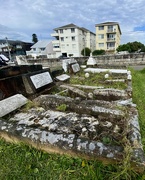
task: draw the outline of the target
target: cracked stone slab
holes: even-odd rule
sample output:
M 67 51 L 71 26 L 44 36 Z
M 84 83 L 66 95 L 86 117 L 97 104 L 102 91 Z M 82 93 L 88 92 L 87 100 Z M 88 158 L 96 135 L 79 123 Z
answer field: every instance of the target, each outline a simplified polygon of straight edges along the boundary
M 99 124 L 98 120 L 91 116 L 83 115 L 81 116 L 75 113 L 66 113 L 50 111 L 45 111 L 41 108 L 42 109 L 32 109 L 27 113 L 20 113 L 9 119 L 9 123 L 3 120 L 0 120 L 0 133 L 6 132 L 10 135 L 16 136 L 19 139 L 23 138 L 25 141 L 29 140 L 38 145 L 46 145 L 48 149 L 53 147 L 54 148 L 56 147 L 62 151 L 73 151 L 74 154 L 82 154 L 88 155 L 93 157 L 100 156 L 107 158 L 116 159 L 120 159 L 123 155 L 123 148 L 120 146 L 109 146 L 91 139 L 88 134 L 94 134 L 94 129 L 90 127 L 95 127 Z M 88 129 L 86 129 L 87 133 L 84 133 L 83 129 L 85 128 L 85 123 L 88 122 Z M 41 111 L 41 116 L 40 114 Z
M 115 123 L 108 120 L 102 121 L 102 120 L 86 114 L 81 115 L 76 113 L 71 112 L 69 113 L 50 110 L 46 110 L 41 107 L 37 108 L 33 108 L 28 110 L 28 112 L 21 112 L 14 115 L 10 118 L 8 120 L 0 119 L 0 135 L 5 138 L 7 137 L 12 139 L 15 137 L 16 139 L 21 141 L 26 142 L 38 148 L 44 149 L 49 152 L 65 153 L 77 156 L 88 157 L 95 159 L 99 159 L 104 158 L 108 161 L 119 161 L 123 159 L 124 153 L 124 149 L 123 144 L 119 144 L 114 142 L 113 144 L 107 144 L 99 139 L 98 138 L 103 132 L 105 129 L 105 137 L 110 137 L 110 129 L 115 129 Z M 129 114 L 128 124 L 130 128 L 128 136 L 128 139 L 132 146 L 132 162 L 135 162 L 137 167 L 145 167 L 145 160 L 142 146 L 141 142 L 141 138 L 139 126 L 138 121 L 138 114 L 133 109 L 133 112 Z M 114 132 L 112 138 L 117 137 L 119 132 Z M 123 132 L 119 135 L 123 138 Z M 126 126 L 122 127 L 125 128 Z

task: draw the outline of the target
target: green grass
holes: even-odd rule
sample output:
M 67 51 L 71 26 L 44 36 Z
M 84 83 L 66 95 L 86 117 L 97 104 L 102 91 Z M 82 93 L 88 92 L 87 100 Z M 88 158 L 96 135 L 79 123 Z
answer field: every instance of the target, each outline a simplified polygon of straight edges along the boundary
M 86 161 L 82 159 L 78 158 L 72 158 L 64 155 L 60 156 L 55 154 L 51 155 L 47 153 L 39 151 L 31 147 L 27 146 L 23 144 L 9 144 L 2 140 L 0 140 L 0 179 L 9 179 L 7 180 L 14 179 L 48 179 L 57 180 L 72 179 L 76 179 L 80 180 L 85 179 L 100 179 L 109 178 L 109 176 L 114 168 L 111 166 L 104 166 L 100 163 L 96 161 Z
M 132 81 L 133 91 L 133 102 L 137 104 L 137 107 L 139 115 L 139 121 L 141 134 L 142 138 L 142 142 L 144 150 L 145 152 L 145 69 L 141 70 L 143 71 L 136 71 L 132 70 L 133 82 Z
M 85 76 L 84 72 L 79 72 L 77 75 L 71 76 L 70 80 L 70 84 L 77 84 L 84 85 L 93 86 L 91 85 L 96 86 L 102 86 L 106 88 L 112 88 L 123 89 L 127 88 L 127 84 L 123 82 L 105 82 L 106 78 L 105 80 L 104 75 L 107 73 L 89 73 L 90 77 L 89 75 L 89 78 L 85 78 Z M 108 80 L 110 80 L 115 79 L 113 75 L 110 74 Z M 119 74 L 118 77 L 119 79 Z
M 130 147 L 126 146 L 127 153 L 122 164 L 114 165 L 104 165 L 100 162 L 91 160 L 85 160 L 81 158 L 73 158 L 68 156 L 62 155 L 51 154 L 37 150 L 36 149 L 21 143 L 17 144 L 8 143 L 1 139 L 0 140 L 0 180 L 15 180 L 19 179 L 24 180 L 68 180 L 123 180 L 141 180 L 145 179 L 145 174 L 138 174 L 131 169 L 129 161 L 130 157 L 128 153 Z M 141 71 L 132 71 L 133 81 L 133 100 L 137 105 L 139 113 L 139 121 L 141 129 L 142 141 L 144 149 L 145 151 L 145 70 Z

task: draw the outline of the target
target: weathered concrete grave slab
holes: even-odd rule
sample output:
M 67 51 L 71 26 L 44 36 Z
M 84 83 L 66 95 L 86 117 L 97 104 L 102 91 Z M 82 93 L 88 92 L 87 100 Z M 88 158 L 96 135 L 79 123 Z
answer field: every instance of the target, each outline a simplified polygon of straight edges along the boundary
M 98 73 L 102 72 L 106 72 L 120 74 L 127 74 L 128 71 L 124 69 L 109 69 L 95 68 L 87 68 L 83 71 L 85 72 Z
M 24 97 L 24 96 L 20 94 L 17 94 L 15 95 L 0 101 L 0 117 L 2 117 L 17 109 L 18 108 L 19 108 L 24 105 L 28 102 L 28 99 Z
M 132 145 L 131 158 L 132 163 L 135 163 L 135 168 L 140 168 L 144 167 L 145 161 L 144 155 L 142 147 L 138 121 L 138 116 L 137 111 L 134 104 L 130 100 L 113 102 L 93 101 L 91 100 L 86 103 L 85 100 L 78 102 L 72 99 L 59 96 L 52 95 L 43 95 L 34 100 L 39 103 L 39 107 L 30 109 L 26 112 L 17 113 L 8 120 L 0 120 L 0 132 L 1 136 L 5 138 L 9 138 L 23 141 L 31 144 L 40 149 L 42 149 L 48 152 L 66 153 L 68 154 L 90 158 L 103 160 L 105 158 L 108 162 L 118 161 L 122 160 L 124 156 L 124 144 L 122 140 L 125 134 L 128 135 L 128 143 Z M 63 103 L 61 101 L 66 102 L 67 108 L 71 107 L 73 112 L 60 112 L 56 110 L 54 111 L 49 109 L 57 109 L 57 107 Z M 94 111 L 95 115 L 88 114 L 88 107 Z M 127 107 L 128 110 L 126 118 L 122 118 L 126 116 L 123 107 Z M 84 106 L 86 106 L 86 110 L 82 114 Z M 81 106 L 82 112 L 77 108 Z M 120 106 L 119 110 L 116 109 Z M 77 106 L 74 110 L 74 106 Z M 55 98 L 53 101 L 53 96 Z

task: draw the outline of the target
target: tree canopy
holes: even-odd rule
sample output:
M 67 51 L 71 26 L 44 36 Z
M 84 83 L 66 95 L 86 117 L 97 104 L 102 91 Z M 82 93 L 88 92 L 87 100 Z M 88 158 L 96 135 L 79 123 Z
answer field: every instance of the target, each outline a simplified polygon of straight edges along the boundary
M 37 43 L 38 41 L 37 35 L 36 34 L 32 34 L 32 41 L 33 43 Z
M 86 56 L 90 56 L 91 50 L 87 47 L 86 46 L 83 50 L 82 48 L 81 55 Z
M 145 52 L 145 45 L 139 42 L 135 41 L 136 42 L 128 42 L 127 44 L 123 44 L 117 47 L 119 48 L 115 49 L 118 51 L 116 52 L 124 51 L 128 51 L 129 53 L 133 52 L 142 51 L 140 52 Z
M 106 54 L 105 53 L 105 50 L 94 50 L 92 53 L 93 56 L 102 55 Z

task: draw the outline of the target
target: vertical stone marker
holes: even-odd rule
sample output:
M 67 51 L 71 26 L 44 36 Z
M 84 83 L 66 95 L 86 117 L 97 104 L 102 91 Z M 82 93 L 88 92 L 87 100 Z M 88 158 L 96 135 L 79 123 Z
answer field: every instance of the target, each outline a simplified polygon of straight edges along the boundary
M 24 96 L 20 94 L 17 94 L 15 95 L 0 101 L 0 117 L 2 117 L 19 108 L 24 105 L 28 102 L 28 99 L 24 97 Z
M 92 57 L 92 53 L 91 53 L 89 58 L 87 62 L 87 65 L 92 66 L 96 65 L 97 64 L 95 59 Z

